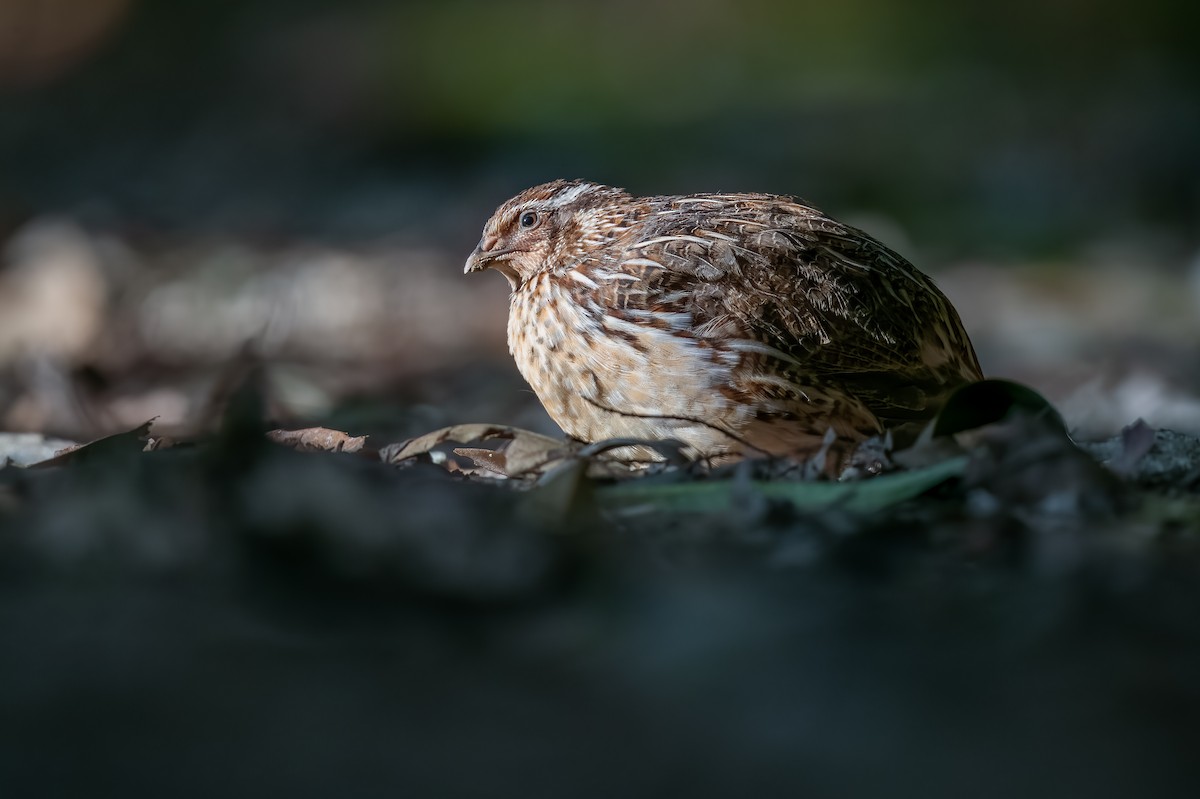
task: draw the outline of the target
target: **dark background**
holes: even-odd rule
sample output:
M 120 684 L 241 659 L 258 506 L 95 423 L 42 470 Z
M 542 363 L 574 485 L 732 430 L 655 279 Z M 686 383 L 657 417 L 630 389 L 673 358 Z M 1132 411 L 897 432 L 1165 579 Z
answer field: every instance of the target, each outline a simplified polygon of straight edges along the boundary
M 1195 343 L 1200 337 L 1200 60 L 1186 3 L 1019 2 L 996 6 L 929 0 L 910 2 L 414 2 L 287 0 L 5 0 L 0 6 L 0 234 L 9 237 L 0 282 L 0 364 L 13 386 L 0 397 L 0 426 L 85 437 L 137 425 L 151 414 L 185 428 L 198 411 L 205 377 L 248 341 L 293 370 L 280 396 L 281 416 L 317 417 L 355 397 L 395 397 L 469 372 L 499 400 L 499 407 L 455 407 L 437 421 L 458 422 L 472 414 L 553 429 L 525 394 L 503 350 L 503 281 L 461 278 L 458 268 L 494 206 L 524 187 L 555 177 L 585 177 L 646 193 L 753 190 L 796 194 L 871 231 L 936 276 L 962 313 L 988 373 L 1029 381 L 1059 403 L 1077 431 L 1105 436 L 1138 416 L 1171 428 L 1200 429 Z M 74 387 L 74 411 L 55 406 L 33 369 Z M 82 366 L 103 379 L 100 393 L 71 376 Z
M 505 285 L 495 274 L 466 279 L 460 267 L 494 206 L 521 189 L 554 177 L 585 177 L 648 194 L 742 189 L 796 194 L 873 233 L 934 275 L 959 308 L 988 373 L 1026 380 L 1056 402 L 1079 437 L 1109 436 L 1141 415 L 1154 425 L 1200 432 L 1200 50 L 1190 3 L 1067 0 L 844 2 L 729 1 L 0 0 L 0 428 L 86 440 L 158 418 L 157 431 L 205 434 L 247 348 L 263 363 L 263 402 L 275 425 L 327 424 L 381 444 L 457 422 L 501 422 L 554 431 L 507 358 Z M 758 506 L 724 517 L 636 530 L 599 524 L 569 537 L 525 522 L 515 497 L 373 464 L 236 448 L 168 451 L 50 473 L 0 468 L 0 795 L 497 795 L 939 795 L 1196 796 L 1197 642 L 1195 536 L 1156 517 L 1043 517 L 1032 501 L 1010 513 L 976 492 L 938 522 L 902 513 L 855 521 Z
M 6 0 L 0 22 L 5 216 L 65 210 L 95 224 L 132 224 L 156 230 L 360 236 L 402 234 L 423 242 L 462 246 L 482 220 L 471 218 L 516 189 L 562 175 L 586 175 L 645 194 L 747 188 L 805 195 L 842 213 L 864 209 L 890 216 L 921 244 L 953 256 L 1027 258 L 1075 252 L 1092 241 L 1155 242 L 1164 261 L 1195 251 L 1199 213 L 1200 64 L 1186 4 L 1152 0 L 1131 11 L 1124 3 L 1057 0 L 988 6 L 927 0 L 906 3 L 672 2 L 411 2 L 288 0 L 137 2 L 129 0 Z

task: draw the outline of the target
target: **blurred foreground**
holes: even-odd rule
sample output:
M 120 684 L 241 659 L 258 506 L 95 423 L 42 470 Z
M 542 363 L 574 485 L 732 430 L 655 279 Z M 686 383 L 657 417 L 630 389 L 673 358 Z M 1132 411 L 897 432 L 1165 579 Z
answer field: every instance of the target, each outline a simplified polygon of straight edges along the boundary
M 242 795 L 252 793 L 395 795 L 725 796 L 750 790 L 791 795 L 1010 796 L 1193 796 L 1200 772 L 1191 744 L 1200 715 L 1200 631 L 1192 611 L 1200 600 L 1200 439 L 1137 428 L 1093 451 L 1105 468 L 1042 423 L 1018 418 L 989 430 L 917 499 L 876 492 L 922 470 L 860 482 L 862 502 L 809 503 L 813 483 L 760 482 L 746 469 L 709 477 L 670 470 L 623 487 L 584 479 L 581 463 L 556 470 L 528 491 L 507 490 L 499 479 L 465 480 L 422 457 L 392 466 L 370 452 L 295 452 L 262 439 L 256 395 L 242 387 L 213 438 L 144 452 L 137 433 L 116 436 L 32 469 L 0 468 L 0 695 L 0 782 L 12 796 Z M 682 490 L 694 499 L 662 505 Z

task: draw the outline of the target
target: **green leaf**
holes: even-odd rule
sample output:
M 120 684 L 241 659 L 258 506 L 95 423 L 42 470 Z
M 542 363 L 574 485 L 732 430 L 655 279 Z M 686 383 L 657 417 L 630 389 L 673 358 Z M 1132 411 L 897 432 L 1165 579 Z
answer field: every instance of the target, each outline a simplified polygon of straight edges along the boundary
M 871 513 L 917 496 L 963 473 L 968 459 L 964 456 L 944 461 L 922 469 L 885 475 L 860 481 L 844 482 L 737 481 L 733 480 L 660 484 L 632 481 L 599 489 L 596 497 L 601 504 L 612 503 L 627 506 L 646 506 L 651 510 L 682 512 L 711 512 L 727 510 L 748 494 L 787 500 L 803 510 L 817 510 L 834 507 L 856 513 Z
M 932 423 L 932 433 L 934 437 L 951 435 L 1001 421 L 1014 413 L 1041 416 L 1051 421 L 1054 426 L 1065 432 L 1065 424 L 1056 409 L 1035 390 L 1013 381 L 994 379 L 988 379 L 963 386 L 951 395 Z

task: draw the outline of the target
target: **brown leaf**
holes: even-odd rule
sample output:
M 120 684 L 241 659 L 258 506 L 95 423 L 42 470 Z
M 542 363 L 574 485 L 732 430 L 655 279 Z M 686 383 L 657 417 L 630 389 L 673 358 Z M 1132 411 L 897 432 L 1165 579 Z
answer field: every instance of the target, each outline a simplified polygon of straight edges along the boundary
M 502 451 L 487 448 L 467 447 L 458 447 L 453 450 L 454 454 L 470 459 L 478 468 L 472 469 L 452 468 L 451 471 L 459 471 L 465 474 L 472 475 L 479 474 L 480 470 L 505 477 L 509 476 L 506 470 L 505 457 Z M 451 460 L 447 465 L 455 466 Z
M 511 478 L 537 477 L 569 454 L 569 445 L 560 440 L 521 429 L 503 425 L 477 424 L 464 424 L 444 428 L 382 449 L 380 455 L 386 463 L 396 464 L 422 456 L 438 461 L 437 448 L 450 443 L 467 444 L 490 442 L 498 442 L 495 447 L 467 446 L 453 448 L 453 454 L 471 460 L 477 468 L 473 469 L 448 461 L 445 465 L 455 471 L 470 475 L 484 472 Z
M 83 445 L 73 445 L 57 453 L 54 457 L 30 465 L 29 468 L 48 468 L 61 466 L 95 457 L 106 457 L 122 451 L 133 452 L 144 450 L 146 446 L 144 442 L 149 438 L 151 426 L 155 420 L 151 419 L 132 430 L 100 438 Z
M 515 429 L 513 437 L 499 448 L 503 454 L 505 474 L 512 478 L 534 476 L 539 476 L 571 453 L 567 442 L 524 430 Z
M 484 424 L 464 424 L 443 428 L 418 437 L 383 447 L 380 451 L 380 458 L 388 464 L 398 464 L 411 458 L 427 455 L 437 447 L 447 442 L 467 443 L 482 439 L 490 433 L 512 429 L 504 426 Z
M 367 436 L 351 436 L 345 432 L 319 427 L 296 430 L 274 430 L 267 433 L 268 439 L 275 443 L 290 447 L 303 452 L 313 452 L 317 451 L 354 453 L 362 450 L 366 442 Z

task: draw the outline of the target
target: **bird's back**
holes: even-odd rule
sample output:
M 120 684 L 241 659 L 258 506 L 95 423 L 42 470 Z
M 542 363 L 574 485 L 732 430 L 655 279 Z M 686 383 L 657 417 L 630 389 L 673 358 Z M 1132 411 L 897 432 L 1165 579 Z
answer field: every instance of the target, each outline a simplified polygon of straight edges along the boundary
M 610 284 L 605 304 L 630 321 L 661 326 L 721 347 L 742 349 L 746 373 L 841 389 L 855 396 L 887 426 L 930 417 L 954 387 L 981 378 L 978 362 L 957 313 L 931 280 L 897 254 L 864 233 L 789 198 L 758 194 L 712 194 L 651 198 L 641 201 L 637 219 L 614 245 L 612 254 L 593 260 L 596 268 L 634 274 L 639 280 Z

